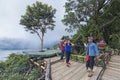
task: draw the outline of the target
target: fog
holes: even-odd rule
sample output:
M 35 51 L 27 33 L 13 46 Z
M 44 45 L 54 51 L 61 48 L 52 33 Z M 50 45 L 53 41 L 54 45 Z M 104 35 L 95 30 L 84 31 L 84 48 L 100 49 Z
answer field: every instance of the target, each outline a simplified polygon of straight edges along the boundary
M 18 41 L 21 40 L 21 42 L 26 42 L 22 44 L 25 44 L 27 42 L 31 45 L 35 47 L 39 47 L 40 41 L 37 35 L 35 34 L 30 34 L 30 33 L 25 31 L 23 26 L 19 24 L 20 22 L 19 23 L 22 14 L 23 16 L 26 11 L 27 4 L 28 5 L 30 5 L 36 2 L 36 0 L 0 0 L 0 11 L 1 9 L 0 14 L 0 40 L 3 39 L 8 39 L 13 40 L 13 39 Z M 66 0 L 37 0 L 47 4 L 51 5 L 55 8 L 57 9 L 56 15 L 55 15 L 56 17 L 55 22 L 56 20 L 55 26 L 56 24 L 54 31 L 49 31 L 49 29 L 45 35 L 44 40 L 44 44 L 47 45 L 47 44 L 50 45 L 54 43 L 54 42 L 58 43 L 59 42 L 61 37 L 64 35 L 72 35 L 68 33 L 65 30 L 66 26 L 62 24 L 61 20 L 61 18 L 62 20 L 65 13 L 64 9 L 65 10 L 63 6 L 64 6 Z

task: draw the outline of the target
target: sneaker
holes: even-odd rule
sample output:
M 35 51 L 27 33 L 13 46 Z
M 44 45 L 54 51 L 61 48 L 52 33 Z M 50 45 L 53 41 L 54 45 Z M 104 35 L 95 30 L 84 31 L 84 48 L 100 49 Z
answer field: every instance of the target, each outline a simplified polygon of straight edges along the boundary
M 88 77 L 92 77 L 94 75 L 89 73 L 88 76 Z
M 90 70 L 87 70 L 87 72 L 90 72 Z M 91 72 L 94 73 L 94 71 Z
M 70 65 L 68 64 L 65 66 L 70 67 Z
M 70 64 L 72 63 L 68 62 L 69 65 L 72 65 Z

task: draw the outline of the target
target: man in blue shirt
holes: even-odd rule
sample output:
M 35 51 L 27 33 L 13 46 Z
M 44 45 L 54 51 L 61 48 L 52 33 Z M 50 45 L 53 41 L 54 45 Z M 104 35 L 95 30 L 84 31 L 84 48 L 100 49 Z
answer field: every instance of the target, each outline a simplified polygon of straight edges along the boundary
M 67 67 L 70 67 L 70 63 L 69 63 L 71 52 L 72 46 L 74 46 L 73 42 L 72 44 L 70 40 L 69 39 L 67 43 L 65 43 L 65 47 L 66 57 L 66 61 Z
M 93 42 L 93 37 L 88 37 L 88 41 L 89 43 L 87 45 L 87 55 L 89 55 L 89 60 L 87 62 L 87 67 L 91 68 L 90 69 L 88 77 L 89 76 L 90 78 L 93 74 L 93 72 L 94 60 L 95 56 L 98 60 L 98 56 L 99 54 L 97 45 Z

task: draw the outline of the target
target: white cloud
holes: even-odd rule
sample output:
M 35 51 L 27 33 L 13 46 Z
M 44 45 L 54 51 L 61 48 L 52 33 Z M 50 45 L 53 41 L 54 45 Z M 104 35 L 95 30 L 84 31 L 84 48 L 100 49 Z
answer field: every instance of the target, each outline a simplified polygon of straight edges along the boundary
M 23 15 L 24 14 L 26 10 L 26 6 L 29 5 L 34 4 L 32 3 L 36 2 L 36 0 L 0 0 L 0 11 L 1 9 L 0 16 L 0 38 L 19 38 L 33 40 L 39 40 L 37 36 L 35 35 L 30 34 L 29 32 L 25 32 L 25 31 L 22 25 L 19 24 L 19 22 L 21 15 Z M 48 31 L 45 35 L 45 42 L 49 42 L 58 40 L 59 39 L 64 35 L 69 35 L 68 33 L 63 30 L 65 30 L 65 26 L 62 24 L 61 19 L 63 18 L 64 12 L 64 6 L 63 8 L 65 1 L 66 0 L 37 0 L 40 1 L 53 6 L 53 7 L 57 9 L 56 16 L 56 26 L 55 30 L 51 32 L 52 31 Z

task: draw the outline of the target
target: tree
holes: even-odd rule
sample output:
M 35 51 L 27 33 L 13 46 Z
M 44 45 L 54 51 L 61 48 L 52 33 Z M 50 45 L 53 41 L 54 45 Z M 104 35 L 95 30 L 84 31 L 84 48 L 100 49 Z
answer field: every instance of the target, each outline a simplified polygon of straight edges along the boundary
M 68 26 L 68 28 L 66 30 L 69 32 L 76 30 L 77 30 L 77 34 L 81 36 L 80 37 L 84 40 L 85 40 L 85 37 L 91 35 L 89 36 L 94 36 L 100 39 L 104 38 L 107 43 L 111 46 L 113 45 L 112 43 L 113 39 L 116 39 L 113 41 L 115 41 L 119 42 L 119 38 L 118 38 L 119 36 L 120 37 L 119 33 L 120 29 L 119 27 L 120 27 L 119 23 L 120 19 L 119 16 L 120 18 L 120 0 L 67 0 L 67 2 L 65 4 L 65 10 L 66 14 L 64 15 L 64 19 L 62 21 L 64 24 Z M 114 37 L 116 37 L 117 35 L 117 38 Z M 97 35 L 94 35 L 95 34 Z M 84 37 L 81 37 L 82 36 Z
M 26 31 L 28 31 L 33 34 L 33 33 L 38 34 L 36 35 L 40 38 L 41 44 L 41 50 L 43 50 L 44 33 L 45 34 L 47 30 L 48 29 L 53 30 L 55 25 L 54 23 L 55 23 L 54 19 L 55 17 L 54 15 L 56 11 L 57 10 L 51 7 L 53 6 L 48 6 L 47 4 L 43 4 L 43 3 L 37 1 L 37 2 L 30 6 L 29 4 L 27 7 L 26 12 L 25 14 L 21 16 L 20 24 L 26 26 L 24 27 Z
M 111 0 L 67 0 L 67 2 L 65 4 L 65 10 L 66 14 L 64 15 L 64 19 L 61 21 L 66 25 L 70 27 L 66 29 L 69 31 L 72 31 L 76 29 L 78 30 L 81 26 L 87 25 L 89 22 L 89 20 L 92 20 L 94 24 L 98 24 L 99 17 L 103 12 L 105 7 L 109 4 Z
M 120 5 L 120 0 L 111 0 L 110 4 L 109 5 L 105 7 L 105 11 L 104 14 L 102 14 L 100 18 L 102 19 L 100 20 L 102 24 L 100 27 L 101 31 L 103 32 L 103 36 L 107 43 L 113 48 L 120 48 L 120 22 L 119 24 L 120 20 L 120 7 L 119 3 Z

